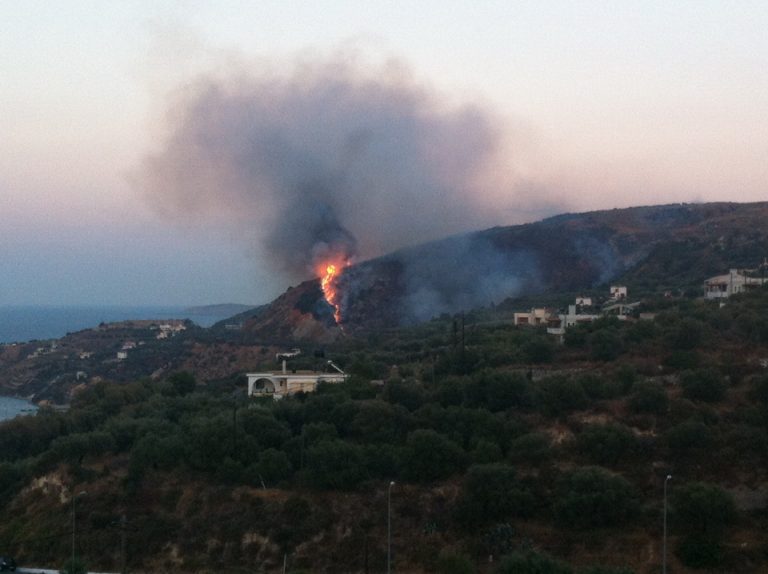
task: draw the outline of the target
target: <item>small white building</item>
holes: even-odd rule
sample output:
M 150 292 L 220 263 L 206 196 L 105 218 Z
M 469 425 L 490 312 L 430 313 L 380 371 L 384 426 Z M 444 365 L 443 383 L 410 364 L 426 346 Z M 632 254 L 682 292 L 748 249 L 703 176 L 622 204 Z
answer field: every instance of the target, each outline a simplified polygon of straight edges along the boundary
M 708 278 L 704 283 L 705 299 L 720 299 L 727 298 L 731 296 L 762 285 L 766 282 L 765 278 L 750 277 L 736 269 L 732 269 L 726 274 Z
M 551 326 L 547 329 L 547 333 L 555 336 L 562 337 L 568 327 L 582 323 L 592 322 L 599 318 L 599 315 L 593 314 L 584 314 L 577 311 L 576 305 L 569 305 L 567 313 L 558 316 L 556 321 L 551 322 Z
M 116 357 L 118 361 L 122 361 L 127 359 L 128 358 L 128 354 L 127 350 L 122 350 L 117 352 Z
M 280 399 L 285 396 L 301 392 L 314 392 L 320 383 L 343 383 L 349 376 L 329 360 L 327 364 L 336 370 L 334 372 L 300 371 L 288 371 L 284 360 L 282 371 L 274 371 L 254 373 L 247 373 L 248 388 L 247 392 L 248 396 L 271 396 L 275 399 Z
M 575 298 L 575 305 L 579 307 L 590 307 L 594 304 L 591 297 L 586 297 L 580 296 Z
M 534 308 L 527 312 L 520 312 L 514 313 L 514 325 L 546 325 L 549 320 L 554 316 L 550 311 L 544 308 Z
M 620 286 L 610 286 L 610 298 L 614 300 L 621 300 L 626 299 L 628 294 L 626 286 Z

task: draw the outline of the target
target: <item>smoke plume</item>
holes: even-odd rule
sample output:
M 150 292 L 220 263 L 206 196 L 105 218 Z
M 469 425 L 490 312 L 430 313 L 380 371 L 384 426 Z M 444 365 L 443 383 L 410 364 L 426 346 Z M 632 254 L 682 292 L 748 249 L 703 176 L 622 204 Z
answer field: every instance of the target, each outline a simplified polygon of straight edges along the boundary
M 292 280 L 308 277 L 318 262 L 330 254 L 357 259 L 377 255 L 408 245 L 499 222 L 499 208 L 489 205 L 488 174 L 503 167 L 498 162 L 501 143 L 498 117 L 474 105 L 450 106 L 433 91 L 412 81 L 400 67 L 383 67 L 369 71 L 340 57 L 329 61 L 304 63 L 285 74 L 243 68 L 230 74 L 198 78 L 178 91 L 169 109 L 165 135 L 158 150 L 144 161 L 140 179 L 144 192 L 160 211 L 174 218 L 220 218 L 249 239 L 257 237 L 262 257 Z

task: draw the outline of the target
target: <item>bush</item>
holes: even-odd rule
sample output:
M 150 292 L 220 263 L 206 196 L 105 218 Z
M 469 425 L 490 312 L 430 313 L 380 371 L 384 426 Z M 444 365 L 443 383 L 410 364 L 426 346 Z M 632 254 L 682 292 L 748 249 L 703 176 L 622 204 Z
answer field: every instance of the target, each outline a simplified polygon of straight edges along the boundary
M 614 328 L 604 328 L 594 332 L 589 338 L 590 352 L 591 356 L 594 360 L 607 361 L 615 360 L 624 350 L 623 343 L 619 334 Z
M 402 473 L 407 479 L 416 481 L 427 482 L 448 477 L 464 468 L 466 456 L 462 448 L 458 445 L 444 436 L 432 430 L 421 430 L 413 431 L 409 436 L 403 453 L 402 466 Z
M 546 433 L 540 432 L 534 432 L 525 434 L 513 440 L 510 444 L 508 458 L 514 462 L 523 462 L 533 464 L 541 463 L 549 459 L 552 453 L 550 437 Z
M 266 449 L 260 453 L 257 466 L 261 479 L 268 485 L 273 486 L 280 481 L 289 478 L 292 472 L 292 466 L 286 454 L 282 451 L 274 449 Z
M 665 439 L 667 446 L 679 456 L 694 455 L 699 454 L 710 447 L 714 442 L 713 434 L 709 427 L 700 421 L 692 420 L 688 420 L 669 429 L 665 435 Z
M 310 447 L 307 452 L 307 464 L 306 469 L 310 485 L 317 488 L 336 489 L 350 489 L 356 487 L 365 477 L 365 472 L 362 452 L 360 448 L 344 441 L 336 440 L 332 441 L 324 441 Z
M 468 556 L 464 554 L 451 552 L 444 550 L 440 552 L 435 565 L 435 571 L 439 574 L 474 574 L 476 570 L 472 561 Z
M 503 558 L 500 563 L 495 572 L 498 574 L 573 574 L 572 568 L 568 565 L 546 554 L 530 550 L 515 552 Z
M 678 527 L 683 531 L 711 539 L 720 539 L 724 533 L 725 528 L 736 519 L 736 508 L 732 496 L 715 484 L 700 482 L 693 482 L 685 485 L 675 490 L 672 499 L 673 516 Z
M 669 403 L 669 399 L 666 391 L 662 385 L 654 382 L 641 382 L 634 385 L 634 390 L 629 399 L 628 403 L 629 409 L 636 413 L 643 413 L 662 414 L 667 411 Z
M 627 426 L 616 424 L 608 424 L 604 425 L 592 425 L 585 428 L 577 437 L 577 449 L 593 463 L 602 464 L 614 464 L 622 459 L 632 455 L 637 446 L 638 442 L 633 432 Z
M 572 472 L 559 482 L 557 498 L 554 508 L 558 520 L 565 526 L 579 528 L 588 528 L 623 525 L 633 519 L 638 511 L 637 497 L 632 485 L 625 479 L 599 468 L 584 468 Z
M 547 414 L 551 416 L 557 416 L 586 408 L 589 402 L 583 388 L 578 382 L 566 377 L 556 376 L 541 380 L 539 387 L 539 400 L 542 410 Z
M 726 386 L 725 382 L 720 374 L 712 370 L 708 370 L 700 369 L 700 370 L 684 373 L 681 377 L 681 384 L 684 396 L 692 400 L 700 400 L 706 402 L 719 402 L 725 397 Z
M 512 467 L 504 464 L 486 464 L 471 466 L 463 481 L 457 504 L 457 511 L 459 518 L 463 525 L 472 527 L 485 523 L 501 521 L 513 516 L 530 516 L 533 510 L 534 500 L 532 494 L 521 486 Z

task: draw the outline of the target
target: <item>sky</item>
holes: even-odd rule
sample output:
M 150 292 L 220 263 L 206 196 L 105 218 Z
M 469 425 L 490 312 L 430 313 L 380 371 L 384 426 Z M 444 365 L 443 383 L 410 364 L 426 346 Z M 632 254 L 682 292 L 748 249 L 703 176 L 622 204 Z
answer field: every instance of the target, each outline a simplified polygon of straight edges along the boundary
M 511 224 L 534 220 L 554 213 L 675 202 L 768 200 L 768 23 L 768 3 L 761 1 L 489 1 L 290 1 L 29 1 L 0 4 L 0 305 L 188 305 L 224 302 L 263 303 L 280 293 L 293 281 L 274 268 L 244 222 L 159 206 L 153 195 L 164 191 L 144 186 L 147 159 L 163 153 L 184 106 L 179 97 L 200 77 L 221 77 L 224 88 L 240 77 L 297 77 L 307 62 L 348 62 L 358 76 L 372 78 L 393 74 L 436 107 L 479 109 L 499 135 L 492 162 L 481 174 L 485 184 L 474 189 L 494 215 L 465 224 Z M 423 238 L 438 238 L 438 226 Z M 211 186 L 226 186 L 228 182 L 212 179 Z M 362 255 L 377 255 L 375 246 Z M 445 234 L 462 229 L 446 226 Z

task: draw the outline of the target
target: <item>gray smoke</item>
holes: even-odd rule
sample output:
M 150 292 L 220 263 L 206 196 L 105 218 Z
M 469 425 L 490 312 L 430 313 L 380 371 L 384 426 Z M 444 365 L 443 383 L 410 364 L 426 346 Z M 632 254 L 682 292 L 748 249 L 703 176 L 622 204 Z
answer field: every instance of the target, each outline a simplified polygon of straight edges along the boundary
M 411 244 L 498 222 L 500 209 L 490 212 L 482 180 L 496 159 L 500 145 L 499 120 L 490 113 L 473 105 L 450 107 L 433 92 L 399 75 L 381 69 L 367 73 L 343 60 L 300 65 L 292 72 L 284 75 L 248 70 L 222 77 L 201 77 L 183 88 L 169 109 L 166 135 L 158 152 L 145 160 L 140 179 L 146 195 L 164 213 L 176 218 L 217 217 L 258 241 L 264 258 L 292 279 L 308 277 L 319 259 L 330 253 L 359 258 L 374 256 Z

